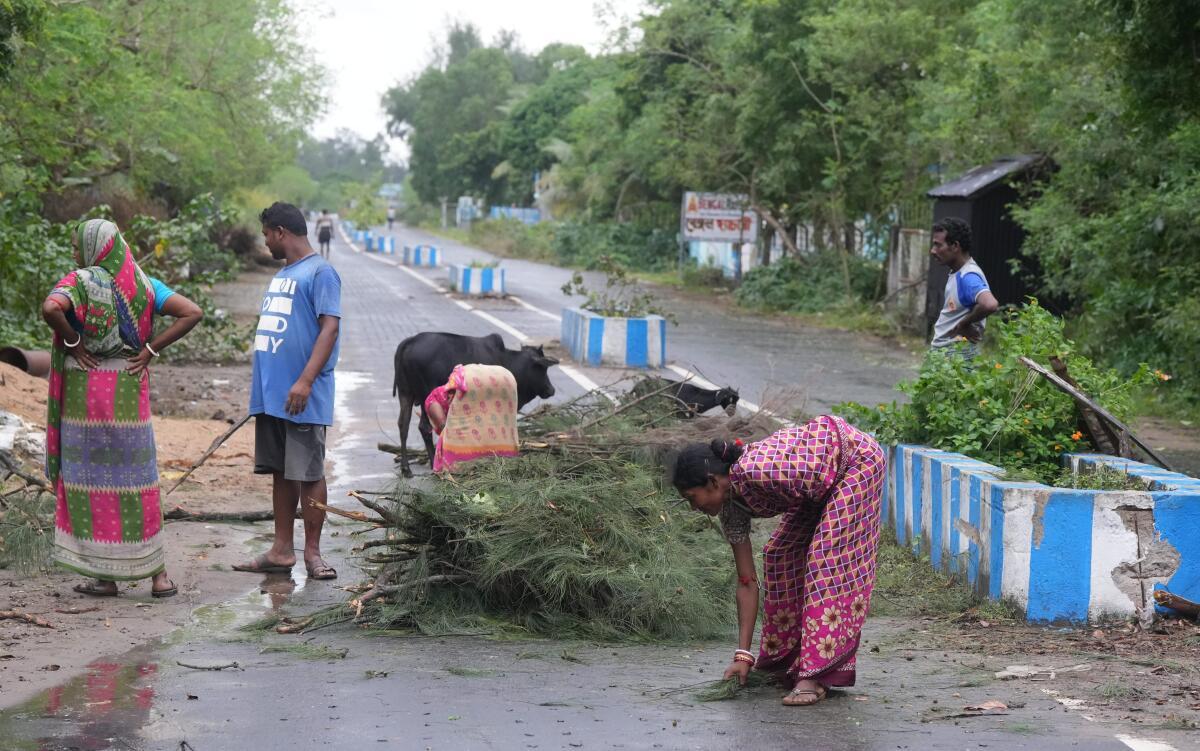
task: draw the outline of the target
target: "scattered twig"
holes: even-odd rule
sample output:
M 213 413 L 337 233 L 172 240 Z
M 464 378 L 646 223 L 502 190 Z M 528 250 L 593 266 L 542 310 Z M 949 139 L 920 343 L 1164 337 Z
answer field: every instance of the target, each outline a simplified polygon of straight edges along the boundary
M 216 438 L 209 447 L 193 465 L 187 469 L 184 473 L 163 495 L 168 495 L 176 489 L 197 469 L 204 464 L 211 455 L 240 428 L 250 419 L 251 415 L 247 413 L 240 420 L 235 423 L 221 435 Z
M 205 671 L 220 671 L 226 669 L 241 669 L 239 663 L 235 661 L 216 665 L 198 665 L 182 662 L 184 661 L 175 661 L 178 666 L 190 669 Z
M 352 511 L 348 511 L 327 505 L 309 497 L 309 501 L 313 508 L 356 521 L 364 523 L 374 524 L 378 526 L 386 526 L 386 519 L 372 519 L 362 512 Z
M 56 628 L 51 623 L 40 617 L 17 610 L 4 610 L 0 612 L 0 620 L 19 620 L 43 628 L 52 629 Z
M 574 428 L 572 432 L 577 435 L 581 435 L 586 429 L 611 418 L 647 400 L 660 395 L 669 390 L 677 388 L 682 383 L 687 383 L 688 378 L 683 381 L 678 382 L 672 381 L 665 386 L 618 407 L 598 417 L 589 420 Z
M 83 607 L 59 608 L 55 610 L 56 613 L 70 615 L 76 615 L 99 611 L 101 609 L 97 606 L 93 606 L 89 607 Z

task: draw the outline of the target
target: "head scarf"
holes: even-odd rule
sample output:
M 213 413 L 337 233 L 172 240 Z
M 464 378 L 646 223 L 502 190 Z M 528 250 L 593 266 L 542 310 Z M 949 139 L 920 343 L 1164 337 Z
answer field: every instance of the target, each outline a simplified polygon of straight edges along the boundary
M 76 328 L 82 338 L 80 345 L 101 359 L 118 358 L 140 350 L 151 337 L 154 294 L 148 278 L 135 261 L 131 250 L 114 222 L 95 219 L 79 223 L 74 232 L 74 256 L 78 268 L 59 281 L 52 292 L 71 299 Z M 59 428 L 62 420 L 66 363 L 66 349 L 62 340 L 56 335 L 52 354 L 47 423 L 47 476 L 53 483 L 57 478 L 59 463 Z

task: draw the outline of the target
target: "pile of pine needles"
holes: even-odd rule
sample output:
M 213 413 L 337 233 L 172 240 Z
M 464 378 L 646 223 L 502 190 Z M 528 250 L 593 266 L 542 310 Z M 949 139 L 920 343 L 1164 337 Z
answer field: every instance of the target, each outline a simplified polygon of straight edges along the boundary
M 46 566 L 52 549 L 54 526 L 54 496 L 49 490 L 44 479 L 29 471 L 9 452 L 0 449 L 0 568 L 12 567 L 23 573 L 34 572 Z
M 426 634 L 462 633 L 525 634 L 606 640 L 687 640 L 728 634 L 733 622 L 733 564 L 713 519 L 691 511 L 666 480 L 665 461 L 677 446 L 718 436 L 756 440 L 778 426 L 765 416 L 680 418 L 674 401 L 658 395 L 625 397 L 614 404 L 598 393 L 564 405 L 546 406 L 521 420 L 522 456 L 477 461 L 451 477 L 412 482 L 401 479 L 387 493 L 352 493 L 370 512 L 339 512 L 385 531 L 382 538 L 365 541 L 360 548 L 372 579 L 368 588 L 347 605 L 356 621 L 378 629 L 414 628 Z

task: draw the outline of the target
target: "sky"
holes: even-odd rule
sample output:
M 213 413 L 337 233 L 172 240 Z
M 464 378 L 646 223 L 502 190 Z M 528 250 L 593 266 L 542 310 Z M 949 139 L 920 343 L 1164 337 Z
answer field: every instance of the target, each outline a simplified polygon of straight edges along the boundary
M 516 30 L 524 49 L 535 52 L 554 41 L 582 45 L 594 54 L 604 49 L 611 31 L 623 19 L 635 19 L 644 5 L 643 0 L 302 0 L 299 4 L 310 51 L 330 73 L 326 111 L 311 130 L 314 137 L 327 138 L 344 128 L 368 139 L 385 130 L 386 120 L 379 101 L 385 90 L 416 75 L 430 63 L 434 47 L 444 41 L 446 25 L 455 20 L 474 23 L 488 42 L 501 30 Z M 403 159 L 407 152 L 401 141 L 389 140 L 392 160 Z

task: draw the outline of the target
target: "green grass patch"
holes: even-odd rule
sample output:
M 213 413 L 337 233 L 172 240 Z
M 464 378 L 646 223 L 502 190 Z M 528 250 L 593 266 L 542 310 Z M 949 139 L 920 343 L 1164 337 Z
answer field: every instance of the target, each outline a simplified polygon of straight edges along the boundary
M 469 678 L 486 678 L 497 677 L 502 674 L 496 670 L 461 667 L 448 667 L 444 670 L 450 674 L 455 676 Z
M 341 648 L 335 649 L 322 645 L 305 642 L 289 644 L 274 644 L 266 645 L 260 650 L 260 654 L 281 653 L 294 655 L 302 659 L 311 660 L 336 660 L 345 659 L 349 652 L 348 648 Z

